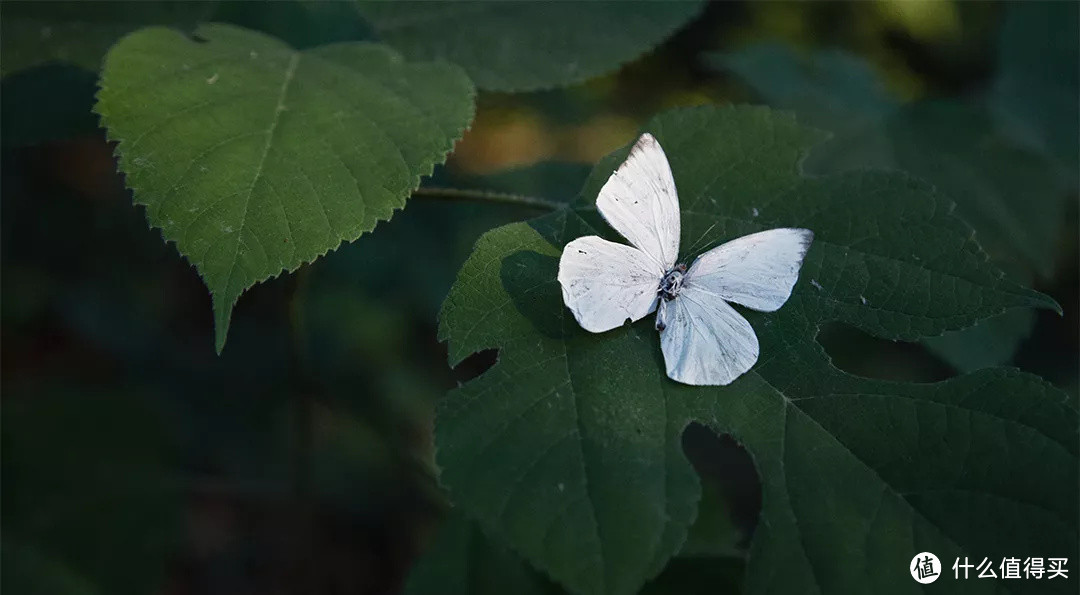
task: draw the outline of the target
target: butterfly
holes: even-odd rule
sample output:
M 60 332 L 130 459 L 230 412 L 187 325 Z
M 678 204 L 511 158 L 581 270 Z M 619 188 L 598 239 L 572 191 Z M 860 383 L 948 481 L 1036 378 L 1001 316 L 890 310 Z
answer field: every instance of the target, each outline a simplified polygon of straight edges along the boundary
M 606 222 L 630 242 L 630 246 L 587 235 L 567 243 L 560 258 L 558 277 L 564 302 L 580 325 L 589 332 L 601 333 L 656 312 L 656 328 L 660 333 L 667 374 L 672 380 L 691 385 L 728 385 L 751 368 L 759 357 L 759 343 L 752 326 L 728 302 L 765 312 L 777 311 L 789 298 L 814 235 L 809 229 L 775 228 L 734 239 L 702 254 L 689 267 L 677 262 L 680 243 L 680 207 L 672 172 L 664 151 L 651 133 L 641 135 L 623 164 L 609 178 L 598 194 L 595 205 Z

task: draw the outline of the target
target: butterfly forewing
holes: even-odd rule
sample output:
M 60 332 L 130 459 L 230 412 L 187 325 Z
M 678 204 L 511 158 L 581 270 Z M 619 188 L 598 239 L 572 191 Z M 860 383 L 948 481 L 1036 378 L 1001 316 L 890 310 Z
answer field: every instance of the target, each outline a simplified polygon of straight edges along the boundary
M 652 134 L 645 133 L 637 141 L 626 160 L 612 175 L 600 191 L 596 202 L 598 210 L 607 222 L 633 245 L 648 255 L 665 271 L 674 267 L 678 255 L 680 232 L 680 209 L 673 176 L 664 151 Z
M 587 236 L 573 240 L 564 248 L 560 261 L 558 277 L 562 290 L 564 301 L 582 327 L 591 332 L 603 332 L 620 326 L 628 319 L 636 321 L 651 313 L 656 305 L 658 283 L 664 272 L 657 263 L 638 249 L 608 241 L 596 236 Z
M 797 280 L 804 257 L 813 239 L 813 233 L 807 229 L 779 228 L 747 235 L 728 242 L 701 255 L 691 266 L 684 282 L 683 293 L 694 293 L 699 301 L 721 299 L 739 304 L 755 310 L 770 312 L 778 309 L 787 301 Z

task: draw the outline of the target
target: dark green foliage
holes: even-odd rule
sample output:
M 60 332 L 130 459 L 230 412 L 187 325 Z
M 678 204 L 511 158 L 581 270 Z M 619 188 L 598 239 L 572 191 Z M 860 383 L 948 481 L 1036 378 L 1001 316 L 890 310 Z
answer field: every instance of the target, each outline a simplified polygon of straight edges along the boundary
M 567 313 L 555 278 L 560 247 L 577 236 L 606 231 L 589 205 L 625 149 L 600 162 L 584 188 L 579 207 L 490 231 L 478 243 L 443 307 L 440 336 L 448 340 L 452 365 L 478 349 L 500 348 L 499 363 L 440 403 L 436 431 L 441 479 L 457 507 L 575 593 L 632 593 L 656 575 L 685 542 L 701 488 L 681 449 L 682 430 L 693 420 L 736 437 L 752 455 L 764 485 L 764 506 L 748 561 L 746 587 L 750 592 L 852 592 L 872 583 L 877 591 L 905 592 L 913 586 L 901 561 L 924 549 L 948 557 L 1040 549 L 1076 552 L 1076 414 L 1062 394 L 1032 375 L 997 369 L 928 386 L 856 378 L 833 368 L 814 339 L 822 322 L 841 321 L 887 339 L 917 340 L 1019 307 L 1058 307 L 1051 299 L 1011 283 L 991 264 L 946 201 L 925 184 L 898 173 L 847 173 L 815 178 L 800 178 L 795 164 L 821 134 L 797 125 L 789 116 L 754 108 L 702 108 L 661 114 L 646 126 L 664 146 L 674 173 L 682 210 L 683 246 L 709 245 L 761 229 L 790 226 L 811 228 L 816 236 L 790 301 L 776 314 L 747 313 L 761 341 L 762 358 L 753 371 L 728 387 L 687 387 L 666 379 L 651 320 L 597 335 L 584 332 Z
M 441 59 L 461 65 L 481 89 L 506 92 L 534 90 L 576 83 L 611 71 L 649 50 L 691 20 L 702 9 L 699 1 L 629 3 L 606 0 L 586 2 L 486 2 L 473 0 L 454 2 L 357 2 L 358 10 L 372 23 L 377 35 L 412 59 L 421 60 Z
M 920 593 L 906 566 L 919 550 L 936 552 L 947 569 L 933 592 L 1076 593 L 1078 468 L 1076 374 L 1077 5 L 1073 3 L 338 2 L 280 1 L 12 2 L 0 4 L 0 85 L 2 321 L 2 587 L 9 593 L 470 593 L 511 594 Z M 746 313 L 762 344 L 759 364 L 729 387 L 690 388 L 667 380 L 651 319 L 595 336 L 580 329 L 564 306 L 555 277 L 563 244 L 591 232 L 619 240 L 591 205 L 617 163 L 638 127 L 658 135 L 671 160 L 681 200 L 685 260 L 733 237 L 776 226 L 809 226 L 817 235 L 790 301 L 778 313 Z M 1068 557 L 1069 580 L 953 580 L 951 562 L 1026 556 Z

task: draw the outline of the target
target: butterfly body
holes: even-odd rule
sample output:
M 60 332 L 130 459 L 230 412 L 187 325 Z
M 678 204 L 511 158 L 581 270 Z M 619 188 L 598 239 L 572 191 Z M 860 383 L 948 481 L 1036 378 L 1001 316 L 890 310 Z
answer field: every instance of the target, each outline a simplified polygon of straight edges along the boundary
M 658 296 L 668 301 L 675 299 L 681 289 L 683 281 L 687 268 L 685 264 L 678 264 L 662 278 L 658 291 Z
M 666 327 L 666 313 L 667 303 L 675 299 L 679 294 L 687 268 L 685 264 L 680 263 L 667 273 L 666 273 L 661 282 L 657 292 L 657 314 L 655 327 L 657 331 L 663 331 Z
M 810 230 L 790 228 L 770 229 L 731 240 L 699 256 L 691 265 L 677 264 L 681 224 L 678 198 L 670 166 L 657 140 L 647 132 L 637 141 L 625 162 L 613 173 L 596 198 L 597 210 L 632 246 L 615 243 L 596 236 L 584 236 L 567 243 L 560 260 L 558 277 L 566 305 L 584 329 L 598 334 L 642 318 L 655 311 L 668 377 L 690 385 L 727 385 L 751 368 L 758 358 L 760 347 L 752 326 L 727 302 L 732 302 L 756 310 L 770 312 L 779 309 L 790 296 L 813 235 Z

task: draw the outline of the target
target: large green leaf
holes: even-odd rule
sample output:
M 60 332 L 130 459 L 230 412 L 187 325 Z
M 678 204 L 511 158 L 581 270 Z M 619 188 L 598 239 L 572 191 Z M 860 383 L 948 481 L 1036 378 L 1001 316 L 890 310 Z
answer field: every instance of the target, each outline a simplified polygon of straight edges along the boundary
M 525 91 L 572 84 L 606 73 L 652 49 L 698 14 L 703 4 L 699 1 L 667 2 L 617 2 L 606 0 L 587 2 L 496 2 L 474 1 L 435 2 L 359 2 L 359 9 L 381 38 L 413 59 L 443 59 L 462 65 L 480 88 L 498 91 Z
M 706 62 L 716 67 L 732 71 L 745 81 L 767 102 L 775 107 L 794 110 L 801 121 L 832 133 L 833 137 L 815 147 L 805 164 L 808 171 L 825 173 L 870 167 L 894 167 L 891 148 L 882 130 L 885 120 L 899 108 L 899 102 L 888 93 L 876 72 L 863 59 L 838 50 L 822 50 L 809 55 L 796 54 L 787 46 L 777 43 L 761 43 L 730 54 L 706 55 Z
M 412 568 L 405 590 L 405 595 L 427 595 L 437 593 L 449 595 L 502 595 L 508 593 L 520 595 L 554 595 L 566 592 L 501 544 L 488 538 L 474 522 L 457 512 L 451 512 L 426 551 Z M 702 497 L 700 517 L 690 531 L 699 541 L 711 536 L 712 542 L 691 545 L 691 538 L 682 552 L 668 564 L 663 573 L 645 585 L 641 591 L 642 595 L 684 595 L 738 592 L 743 563 L 742 556 L 729 555 L 731 537 L 735 534 L 726 517 L 727 508 L 718 499 Z M 690 551 L 699 545 L 711 551 Z M 719 547 L 723 553 L 713 552 Z
M 519 595 L 554 595 L 563 591 L 522 562 L 520 558 L 502 546 L 489 540 L 475 525 L 461 514 L 451 512 L 425 554 L 412 569 L 405 590 L 406 595 L 425 595 L 438 593 L 448 595 L 502 595 L 508 593 Z
M 730 55 L 710 57 L 712 62 L 735 72 L 772 106 L 794 110 L 801 120 L 834 133 L 834 138 L 812 153 L 808 161 L 811 171 L 826 173 L 869 167 L 899 168 L 929 180 L 956 202 L 961 216 L 977 230 L 981 245 L 1012 272 L 1034 272 L 1047 277 L 1053 269 L 1055 238 L 1065 195 L 1045 158 L 1011 143 L 984 109 L 957 101 L 922 101 L 904 105 L 889 96 L 872 68 L 859 58 L 829 50 L 802 56 L 785 46 L 763 43 Z
M 886 123 L 898 167 L 934 183 L 945 195 L 957 202 L 958 213 L 979 232 L 978 240 L 1000 265 L 1024 278 L 1033 273 L 1045 278 L 1052 275 L 1066 194 L 1042 156 L 1019 147 L 997 133 L 993 122 L 984 111 L 955 102 L 918 102 L 905 107 Z
M 222 22 L 259 31 L 277 38 L 298 49 L 304 49 L 330 43 L 340 42 L 371 41 L 373 33 L 348 1 L 313 2 L 308 0 L 275 0 L 271 2 L 243 0 L 219 0 L 210 20 L 214 22 Z
M 750 592 L 914 592 L 907 566 L 916 552 L 931 551 L 950 563 L 955 556 L 1076 555 L 1077 418 L 1062 394 L 1034 376 L 997 368 L 935 384 L 906 384 L 853 377 L 833 367 L 814 337 L 823 323 L 837 320 L 884 338 L 911 341 L 1019 307 L 1057 307 L 1051 299 L 1013 284 L 988 262 L 968 228 L 929 186 L 899 173 L 855 172 L 803 179 L 795 166 L 820 135 L 767 108 L 704 108 L 663 113 L 647 125 L 668 153 L 681 199 L 683 251 L 774 226 L 806 226 L 816 234 L 791 300 L 775 314 L 746 312 L 761 341 L 761 361 L 729 387 L 689 387 L 667 380 L 651 319 L 599 335 L 583 331 L 565 309 L 556 277 L 560 247 L 577 236 L 608 231 L 591 207 L 600 186 L 626 153 L 626 148 L 598 163 L 584 190 L 581 206 L 493 230 L 481 238 L 444 304 L 440 330 L 453 365 L 480 349 L 499 348 L 498 364 L 441 401 L 436 419 L 437 463 L 455 505 L 534 564 L 576 593 L 628 593 L 636 590 L 682 547 L 699 500 L 700 486 L 679 445 L 683 429 L 694 419 L 741 442 L 754 460 L 764 488 L 763 510 L 752 545 L 745 584 Z M 957 584 L 976 591 L 995 588 L 989 581 Z
M 88 2 L 72 1 L 50 2 L 16 0 L 0 3 L 0 50 L 4 54 L 0 73 L 5 75 L 50 62 L 69 63 L 96 72 L 109 47 L 125 34 L 147 25 L 172 25 L 190 28 L 210 14 L 214 8 L 214 2 L 201 1 L 152 1 L 136 2 L 113 0 Z
M 474 595 L 514 593 L 520 595 L 551 595 L 565 592 L 503 545 L 491 539 L 460 511 L 452 510 L 427 549 L 412 569 L 405 590 L 406 595 L 425 595 L 434 593 Z M 690 529 L 688 538 L 677 558 L 673 559 L 662 574 L 646 585 L 641 592 L 649 595 L 736 592 L 740 577 L 744 554 L 735 544 L 741 539 L 740 532 L 731 525 L 729 505 L 716 481 L 703 481 L 703 492 L 696 520 Z
M 441 162 L 472 119 L 474 90 L 464 73 L 450 65 L 405 62 L 385 46 L 362 43 L 334 44 L 299 53 L 272 38 L 231 26 L 210 24 L 196 30 L 197 41 L 165 28 L 144 29 L 121 40 L 106 57 L 97 107 L 111 139 L 118 141 L 117 154 L 136 203 L 146 205 L 148 219 L 197 268 L 213 295 L 218 352 L 223 347 L 233 304 L 249 286 L 295 268 L 372 229 L 378 221 L 388 219 L 437 162 Z
M 922 101 L 903 105 L 887 93 L 881 80 L 864 60 L 832 50 L 800 55 L 785 46 L 763 43 L 729 55 L 709 57 L 714 64 L 734 71 L 771 105 L 794 110 L 803 121 L 835 133 L 829 141 L 814 149 L 807 161 L 808 171 L 827 173 L 867 167 L 898 168 L 918 175 L 933 183 L 957 204 L 958 214 L 976 229 L 979 241 L 999 266 L 1023 282 L 1053 273 L 1058 233 L 1067 195 L 1045 156 L 1013 143 L 983 108 L 955 101 Z M 1019 343 L 1030 334 L 1033 317 L 1028 313 L 1013 313 L 981 322 L 973 329 L 950 333 L 945 340 L 928 339 L 927 346 L 960 370 L 968 371 L 1009 361 Z

